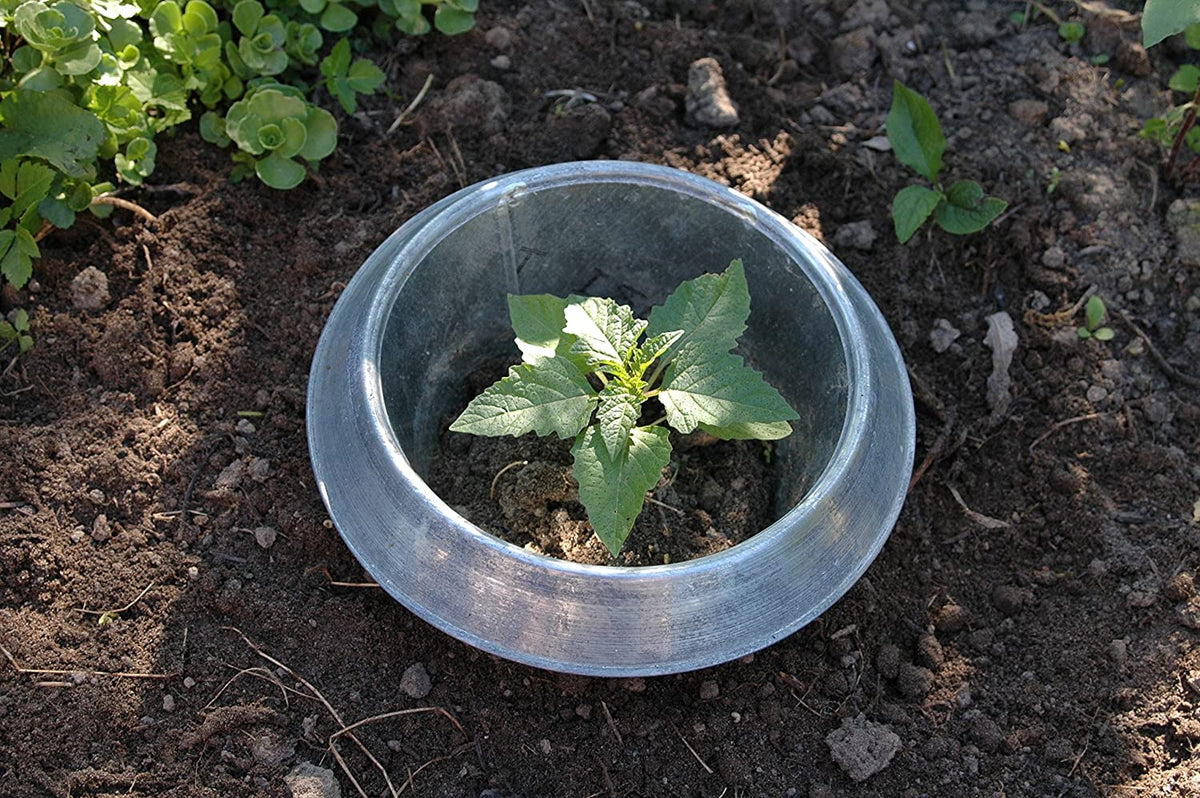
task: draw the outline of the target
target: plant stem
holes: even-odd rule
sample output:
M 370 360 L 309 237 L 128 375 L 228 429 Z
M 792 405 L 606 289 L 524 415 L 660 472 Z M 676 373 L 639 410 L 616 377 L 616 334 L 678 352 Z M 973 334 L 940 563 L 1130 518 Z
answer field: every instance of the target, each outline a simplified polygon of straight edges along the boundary
M 1172 177 L 1181 147 L 1188 133 L 1194 124 L 1197 113 L 1197 108 L 1200 103 L 1200 82 L 1197 87 L 1187 112 L 1173 141 L 1171 150 L 1166 163 L 1166 171 L 1168 179 Z
M 664 359 L 660 358 L 656 361 L 654 368 L 650 376 L 646 381 L 646 386 L 651 386 L 655 385 L 665 368 L 666 363 Z M 653 391 L 656 395 L 657 390 Z

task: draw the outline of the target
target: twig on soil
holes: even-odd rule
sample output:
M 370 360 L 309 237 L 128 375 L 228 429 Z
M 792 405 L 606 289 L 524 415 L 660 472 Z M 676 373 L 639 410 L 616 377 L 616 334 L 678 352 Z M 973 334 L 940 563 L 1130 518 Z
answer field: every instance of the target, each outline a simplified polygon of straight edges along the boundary
M 1116 310 L 1116 315 L 1124 321 L 1143 341 L 1155 360 L 1168 377 L 1192 388 L 1200 388 L 1200 379 L 1180 371 L 1169 363 L 1146 333 L 1126 314 L 1120 310 Z
M 148 222 L 155 223 L 158 221 L 158 217 L 148 211 L 135 203 L 122 198 L 106 194 L 98 196 L 92 200 L 92 205 L 110 205 L 130 211 L 140 216 Z
M 618 744 L 618 746 L 623 748 L 623 739 L 615 725 L 612 716 L 606 703 L 601 699 L 600 704 L 608 725 L 614 736 Z
M 674 507 L 656 499 L 649 495 L 645 496 L 646 501 L 654 505 L 673 512 L 680 516 L 687 515 L 684 511 L 678 508 Z
M 0 651 L 18 673 L 36 675 L 71 675 L 80 674 L 92 676 L 104 676 L 126 678 L 169 679 L 178 674 L 164 674 L 140 672 L 115 672 L 86 669 L 48 669 L 26 668 L 18 664 L 13 655 L 4 647 L 0 645 Z
M 1049 314 L 1045 314 L 1027 309 L 1023 316 L 1024 322 L 1030 326 L 1040 326 L 1046 328 L 1056 327 L 1069 322 L 1078 312 L 1092 295 L 1096 293 L 1097 287 L 1092 284 L 1072 306 Z
M 375 582 L 347 582 L 334 580 L 331 575 L 326 566 L 321 565 L 307 570 L 306 575 L 317 570 L 321 571 L 326 577 L 328 585 L 332 586 L 350 588 L 380 588 L 381 586 Z
M 451 164 L 454 170 L 455 176 L 459 184 L 460 188 L 466 187 L 467 183 L 467 175 L 465 162 L 457 141 L 451 128 L 447 133 L 452 149 Z
M 148 592 L 153 587 L 154 583 L 152 580 L 131 602 L 121 608 L 98 611 L 76 608 L 76 610 L 82 614 L 104 616 L 117 616 L 130 609 L 138 603 Z
M 424 707 L 387 713 L 364 719 L 348 726 L 334 707 L 315 686 L 286 665 L 268 654 L 256 645 L 240 630 L 234 627 L 220 627 L 221 629 L 235 632 L 241 637 L 248 647 L 262 658 L 284 671 L 307 689 L 311 695 L 294 691 L 299 695 L 320 702 L 339 727 L 328 739 L 329 750 L 361 798 L 369 798 L 357 780 L 335 744 L 336 738 L 345 735 L 355 744 L 382 775 L 392 798 L 397 798 L 415 774 L 410 774 L 409 779 L 399 790 L 395 787 L 386 769 L 364 744 L 352 733 L 353 729 L 386 718 L 419 713 L 437 713 L 447 717 L 458 730 L 465 734 L 463 727 L 449 712 L 440 707 Z
M 947 485 L 947 487 L 964 512 L 968 519 L 985 528 L 991 530 L 1010 528 L 1011 524 L 1008 522 L 990 517 L 973 510 L 967 505 L 956 488 L 952 485 Z
M 243 675 L 250 675 L 271 682 L 280 688 L 286 706 L 291 706 L 286 696 L 289 691 L 299 696 L 307 698 L 311 697 L 284 685 L 278 679 L 270 670 L 264 667 L 254 667 L 240 670 L 230 665 L 225 666 L 237 671 L 217 692 L 203 708 L 203 710 L 208 710 L 228 688 Z
M 431 73 L 426 79 L 423 86 L 416 96 L 410 103 L 397 117 L 387 130 L 385 135 L 390 135 L 400 126 L 404 123 L 405 119 L 414 111 L 424 98 L 433 83 L 435 76 Z
M 1056 25 L 1061 25 L 1063 20 L 1053 11 L 1037 0 L 1016 0 L 1017 2 L 1033 6 L 1041 13 L 1050 19 Z
M 500 469 L 492 479 L 489 494 L 489 499 L 495 500 L 496 487 L 499 479 L 504 473 L 514 468 L 524 466 L 528 464 L 528 460 L 512 461 Z
M 699 755 L 686 739 L 672 723 L 672 727 L 681 741 L 687 749 L 708 774 L 712 774 L 715 773 Z
M 912 491 L 915 486 L 933 464 L 958 450 L 966 440 L 967 428 L 960 429 L 957 435 L 952 437 L 955 425 L 955 413 L 952 411 L 947 414 L 943 425 L 924 459 L 914 472 L 910 480 L 908 492 Z
M 1060 429 L 1070 425 L 1100 418 L 1109 414 L 1108 412 L 1095 412 L 1074 417 L 1059 421 L 1052 425 L 1046 432 L 1041 435 L 1030 444 L 1028 451 L 1032 454 L 1035 447 L 1048 438 Z

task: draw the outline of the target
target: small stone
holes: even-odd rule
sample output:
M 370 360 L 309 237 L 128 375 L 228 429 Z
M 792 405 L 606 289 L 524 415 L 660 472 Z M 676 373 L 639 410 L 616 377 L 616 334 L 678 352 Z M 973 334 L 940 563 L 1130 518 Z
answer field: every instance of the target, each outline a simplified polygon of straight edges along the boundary
M 999 585 L 992 591 L 992 604 L 1003 614 L 1010 617 L 1016 615 L 1021 611 L 1024 601 L 1024 593 L 1019 588 L 1009 585 Z
M 996 752 L 1005 742 L 1004 735 L 996 722 L 990 718 L 980 715 L 973 720 L 969 728 L 969 733 L 972 740 L 981 750 L 990 753 Z
M 880 649 L 876 656 L 875 665 L 878 672 L 885 678 L 890 680 L 897 678 L 900 662 L 900 653 L 898 647 L 892 644 L 885 644 Z
M 246 474 L 254 481 L 258 483 L 265 483 L 270 474 L 270 460 L 265 458 L 254 457 L 249 459 L 246 470 Z
M 1015 119 L 1030 125 L 1035 125 L 1041 122 L 1050 109 L 1047 103 L 1039 100 L 1029 99 L 1020 99 L 1012 102 L 1008 105 L 1009 114 Z
M 193 678 L 189 676 L 184 678 L 183 682 L 183 686 L 187 689 L 191 689 L 195 686 L 196 682 Z
M 592 712 L 591 704 L 581 704 L 576 707 L 574 711 L 577 716 L 584 720 L 590 719 Z
M 400 687 L 403 692 L 411 698 L 420 700 L 428 696 L 432 688 L 431 681 L 424 664 L 417 662 L 407 668 L 401 678 Z
M 1048 268 L 1053 269 L 1061 269 L 1066 261 L 1066 255 L 1060 247 L 1054 246 L 1047 249 L 1043 254 L 1041 260 L 1042 264 Z
M 961 336 L 961 332 L 950 324 L 948 320 L 939 318 L 934 321 L 934 325 L 929 334 L 931 345 L 935 352 L 940 353 L 947 351 L 953 342 Z
M 1177 608 L 1177 616 L 1181 624 L 1190 629 L 1200 629 L 1200 596 L 1193 596 L 1184 604 Z
M 860 714 L 856 718 L 844 718 L 840 727 L 827 735 L 825 740 L 833 759 L 854 782 L 861 782 L 886 768 L 902 746 L 901 738 L 887 726 L 866 720 L 864 715 Z
M 510 57 L 505 54 L 501 54 L 490 59 L 491 66 L 500 71 L 506 71 L 510 69 L 512 65 Z
M 1125 40 L 1117 48 L 1114 59 L 1115 66 L 1120 70 L 1136 77 L 1146 77 L 1152 72 L 1152 66 L 1149 57 L 1143 45 L 1137 42 Z
M 955 633 L 966 628 L 971 618 L 969 611 L 965 608 L 955 603 L 949 603 L 942 607 L 935 624 L 937 631 L 945 633 Z
M 1166 216 L 1166 225 L 1174 233 L 1177 249 L 1177 256 L 1182 263 L 1192 266 L 1200 266 L 1200 199 L 1176 199 L 1169 207 Z
M 1058 141 L 1062 141 L 1070 145 L 1086 139 L 1086 132 L 1079 122 L 1064 116 L 1060 116 L 1051 121 L 1049 127 L 1052 138 Z
M 539 747 L 544 755 L 549 755 L 552 750 L 552 746 L 551 742 L 547 739 L 544 738 L 539 741 Z
M 91 532 L 91 538 L 98 542 L 103 542 L 109 540 L 112 536 L 111 526 L 105 514 L 98 514 L 94 519 Z
M 1128 667 L 1128 648 L 1127 641 L 1123 639 L 1115 639 L 1110 642 L 1107 653 L 1115 668 L 1118 673 L 1124 673 Z
M 79 310 L 97 310 L 106 306 L 111 300 L 108 288 L 108 280 L 106 274 L 97 268 L 89 266 L 76 275 L 71 284 L 71 295 L 73 307 Z
M 945 661 L 945 656 L 942 646 L 934 635 L 924 635 L 917 640 L 915 659 L 919 664 L 935 672 L 941 668 Z
M 308 762 L 301 762 L 292 769 L 284 778 L 284 782 L 291 792 L 293 798 L 341 798 L 341 792 L 340 787 L 332 770 L 314 765 Z
M 247 418 L 241 418 L 237 423 L 235 427 L 237 432 L 243 435 L 251 435 L 255 433 L 256 429 L 255 425 Z
M 1185 601 L 1193 597 L 1196 593 L 1194 579 L 1190 573 L 1186 572 L 1181 572 L 1170 578 L 1164 586 L 1163 591 L 1167 598 L 1176 602 Z
M 700 699 L 706 701 L 716 699 L 720 693 L 719 684 L 714 680 L 706 680 L 701 683 L 699 694 Z
M 1108 396 L 1108 392 L 1103 386 L 1093 385 L 1086 390 L 1086 398 L 1090 403 L 1095 404 L 1103 401 Z
M 828 51 L 829 62 L 837 73 L 846 77 L 854 77 L 866 72 L 871 68 L 877 53 L 875 31 L 868 26 L 835 37 L 830 43 Z
M 393 752 L 398 753 L 402 751 L 404 747 L 402 741 L 395 739 L 386 740 L 386 747 Z
M 485 35 L 485 40 L 488 45 L 493 48 L 500 51 L 507 51 L 513 46 L 513 35 L 511 31 L 503 27 L 498 26 L 489 29 Z
M 199 569 L 195 566 L 190 566 L 187 570 L 187 575 L 189 579 L 194 581 L 199 578 Z
M 933 683 L 933 673 L 925 667 L 916 666 L 908 663 L 902 663 L 899 667 L 897 677 L 897 687 L 902 695 L 911 700 L 921 700 L 929 693 Z
M 738 112 L 728 93 L 720 63 L 714 58 L 709 57 L 696 60 L 689 66 L 687 92 L 685 98 L 685 107 L 688 119 L 699 125 L 715 128 L 726 128 L 736 126 L 739 122 Z
M 834 237 L 834 245 L 836 249 L 853 249 L 863 251 L 871 251 L 878 235 L 869 219 L 844 224 L 838 230 Z
M 644 678 L 640 677 L 623 678 L 620 682 L 621 686 L 626 690 L 630 692 L 637 693 L 645 692 L 646 688 L 646 683 Z
M 174 697 L 170 694 L 163 695 L 162 703 L 162 707 L 164 711 L 169 713 L 174 711 L 176 707 L 176 703 Z
M 270 549 L 274 544 L 277 537 L 277 531 L 270 527 L 262 526 L 255 529 L 253 533 L 256 541 L 259 546 L 264 549 Z

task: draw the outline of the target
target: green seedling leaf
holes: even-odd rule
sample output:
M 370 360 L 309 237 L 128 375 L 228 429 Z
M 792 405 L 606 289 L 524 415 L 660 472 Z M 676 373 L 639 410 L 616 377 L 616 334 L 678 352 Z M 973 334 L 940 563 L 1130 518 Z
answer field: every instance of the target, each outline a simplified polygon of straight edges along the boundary
M 1088 339 L 1092 337 L 1092 332 L 1085 327 L 1082 326 L 1077 328 L 1077 335 L 1082 339 Z
M 339 3 L 330 3 L 325 9 L 320 18 L 319 23 L 322 28 L 330 32 L 339 33 L 349 31 L 357 24 L 358 18 L 354 11 Z
M 1200 23 L 1188 25 L 1184 30 L 1185 44 L 1191 49 L 1196 50 L 1200 50 Z
M 41 255 L 31 232 L 22 226 L 16 228 L 0 230 L 0 274 L 16 288 L 20 289 L 26 284 L 32 275 L 32 259 Z
M 307 174 L 305 168 L 297 162 L 275 152 L 263 159 L 256 161 L 255 166 L 255 172 L 262 182 L 268 186 L 280 190 L 288 190 L 300 184 Z
M 610 457 L 616 458 L 628 444 L 630 434 L 638 420 L 641 410 L 642 397 L 616 382 L 612 382 L 600 392 L 596 416 L 601 438 Z
M 565 323 L 564 311 L 569 301 L 548 294 L 530 295 L 518 295 L 508 294 L 507 299 L 511 325 L 516 335 L 516 344 L 522 353 L 524 362 L 534 363 L 555 357 Z
M 1114 331 L 1108 327 L 1101 327 L 1095 330 L 1094 335 L 1095 339 L 1102 341 L 1110 341 L 1114 336 Z
M 1188 64 L 1184 64 L 1175 72 L 1169 80 L 1168 85 L 1172 90 L 1183 92 L 1190 95 L 1195 93 L 1197 86 L 1200 81 L 1200 68 L 1194 65 Z
M 1168 37 L 1184 31 L 1190 26 L 1200 22 L 1200 3 L 1177 0 L 1146 0 L 1142 16 L 1143 46 L 1149 48 Z
M 663 305 L 652 308 L 646 335 L 654 337 L 677 331 L 684 332 L 671 346 L 671 350 L 676 352 L 693 342 L 702 343 L 705 348 L 720 352 L 730 351 L 746 328 L 746 323 L 750 310 L 750 298 L 742 260 L 734 260 L 722 274 L 708 274 L 683 282 L 667 299 Z
M 909 89 L 898 81 L 894 81 L 892 104 L 886 119 L 887 137 L 897 158 L 919 174 L 936 183 L 941 168 L 946 142 L 937 118 L 929 104 L 921 95 Z
M 1086 29 L 1082 23 L 1073 21 L 1061 23 L 1058 28 L 1058 33 L 1061 39 L 1069 44 L 1075 44 L 1082 40 Z
M 459 35 L 470 30 L 474 27 L 474 14 L 453 8 L 448 5 L 440 5 L 434 13 L 434 25 L 438 31 L 447 36 Z
M 648 367 L 667 352 L 673 344 L 684 335 L 682 329 L 651 336 L 635 351 L 628 364 L 630 374 L 639 379 L 644 375 Z
M 937 223 L 948 232 L 961 235 L 977 232 L 985 227 L 1001 214 L 1007 207 L 1007 201 L 993 197 L 984 197 L 982 188 L 973 181 L 960 181 L 950 186 L 946 193 L 945 201 L 939 203 L 934 212 Z
M 606 298 L 588 298 L 576 304 L 570 304 L 564 308 L 565 325 L 564 331 L 576 337 L 569 349 L 569 354 L 583 357 L 590 368 L 607 367 L 618 373 L 625 372 L 625 363 L 647 325 L 646 321 L 635 319 L 631 309 Z
M 721 440 L 761 440 L 766 441 L 784 438 L 791 434 L 793 427 L 786 421 L 778 422 L 747 422 L 732 424 L 721 427 L 703 423 L 698 425 L 701 430 Z
M 670 425 L 684 434 L 691 432 L 701 423 L 720 428 L 730 428 L 739 423 L 752 422 L 774 423 L 799 418 L 774 388 L 766 383 L 761 374 L 747 366 L 741 358 L 729 353 L 716 354 L 693 344 L 680 351 L 667 369 L 659 396 Z
M 0 102 L 0 161 L 6 161 L 20 155 L 44 160 L 69 177 L 82 178 L 94 176 L 95 162 L 106 135 L 105 125 L 93 114 L 75 105 L 65 94 L 17 89 Z
M 1085 308 L 1085 318 L 1088 330 L 1093 332 L 1097 330 L 1104 320 L 1107 312 L 1105 304 L 1099 296 L 1095 295 L 1088 298 Z
M 597 427 L 591 426 L 579 434 L 571 451 L 574 458 L 573 474 L 579 485 L 580 500 L 587 512 L 588 518 L 598 537 L 614 557 L 619 553 L 632 528 L 634 521 L 643 507 L 646 493 L 659 482 L 662 470 L 670 461 L 671 446 L 667 430 L 660 427 L 633 428 L 627 446 L 615 456 L 610 454 Z
M 512 367 L 506 377 L 491 386 L 472 401 L 450 428 L 455 431 L 487 436 L 520 435 L 532 431 L 540 435 L 555 433 L 562 438 L 574 438 L 589 421 L 597 402 L 596 396 L 586 378 L 573 363 L 562 358 L 551 358 L 535 365 L 523 364 Z
M 265 15 L 265 8 L 256 0 L 241 0 L 234 7 L 232 15 L 233 22 L 238 31 L 244 36 L 250 37 L 254 35 L 259 24 Z
M 900 243 L 906 243 L 929 217 L 944 199 L 944 194 L 920 185 L 911 185 L 898 192 L 893 201 L 892 214 L 896 234 Z

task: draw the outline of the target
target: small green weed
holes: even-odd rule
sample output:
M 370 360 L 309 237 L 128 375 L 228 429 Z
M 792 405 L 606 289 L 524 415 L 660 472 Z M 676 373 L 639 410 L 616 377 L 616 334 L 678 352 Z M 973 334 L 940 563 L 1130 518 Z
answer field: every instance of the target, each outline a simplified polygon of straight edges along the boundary
M 606 298 L 558 297 L 547 295 L 508 296 L 510 316 L 523 362 L 473 400 L 449 429 L 484 436 L 518 436 L 531 432 L 574 440 L 572 451 L 580 498 L 595 533 L 614 557 L 619 554 L 643 506 L 646 494 L 657 484 L 673 450 L 663 421 L 682 434 L 701 429 L 718 438 L 774 440 L 791 434 L 790 420 L 799 417 L 776 390 L 732 351 L 746 326 L 751 304 L 742 263 L 735 259 L 723 274 L 707 274 L 681 284 L 662 305 L 652 309 L 648 321 L 635 318 L 631 309 Z M 653 398 L 662 405 L 663 419 L 642 425 L 643 405 Z
M 1080 326 L 1077 331 L 1078 336 L 1082 339 L 1094 338 L 1100 341 L 1110 341 L 1114 336 L 1114 331 L 1109 326 L 1101 326 L 1107 314 L 1107 310 L 1104 302 L 1099 296 L 1093 295 L 1088 300 L 1085 307 L 1085 326 Z
M 933 186 L 911 185 L 898 192 L 893 201 L 892 214 L 897 238 L 902 243 L 907 242 L 931 215 L 942 229 L 953 234 L 969 234 L 983 229 L 1006 209 L 1007 201 L 994 197 L 985 197 L 982 187 L 974 181 L 957 181 L 944 189 L 939 180 L 946 143 L 939 121 L 925 98 L 895 80 L 893 87 L 893 98 L 886 122 L 887 137 L 897 158 L 929 181 Z
M 1082 39 L 1085 33 L 1085 28 L 1082 23 L 1075 21 L 1060 23 L 1057 30 L 1061 39 L 1068 44 L 1074 45 L 1079 43 Z
M 1165 169 L 1168 179 L 1174 175 L 1182 151 L 1185 146 L 1195 154 L 1183 170 L 1185 175 L 1191 175 L 1200 169 L 1200 136 L 1195 127 L 1197 109 L 1200 105 L 1200 68 L 1185 63 L 1167 81 L 1170 89 L 1191 95 L 1190 102 L 1171 108 L 1163 116 L 1147 120 L 1140 133 L 1142 137 L 1152 140 L 1169 149 Z M 1200 0 L 1147 0 L 1143 11 L 1142 22 L 1144 46 L 1148 48 L 1173 35 L 1183 33 L 1186 45 L 1193 50 L 1200 50 Z

